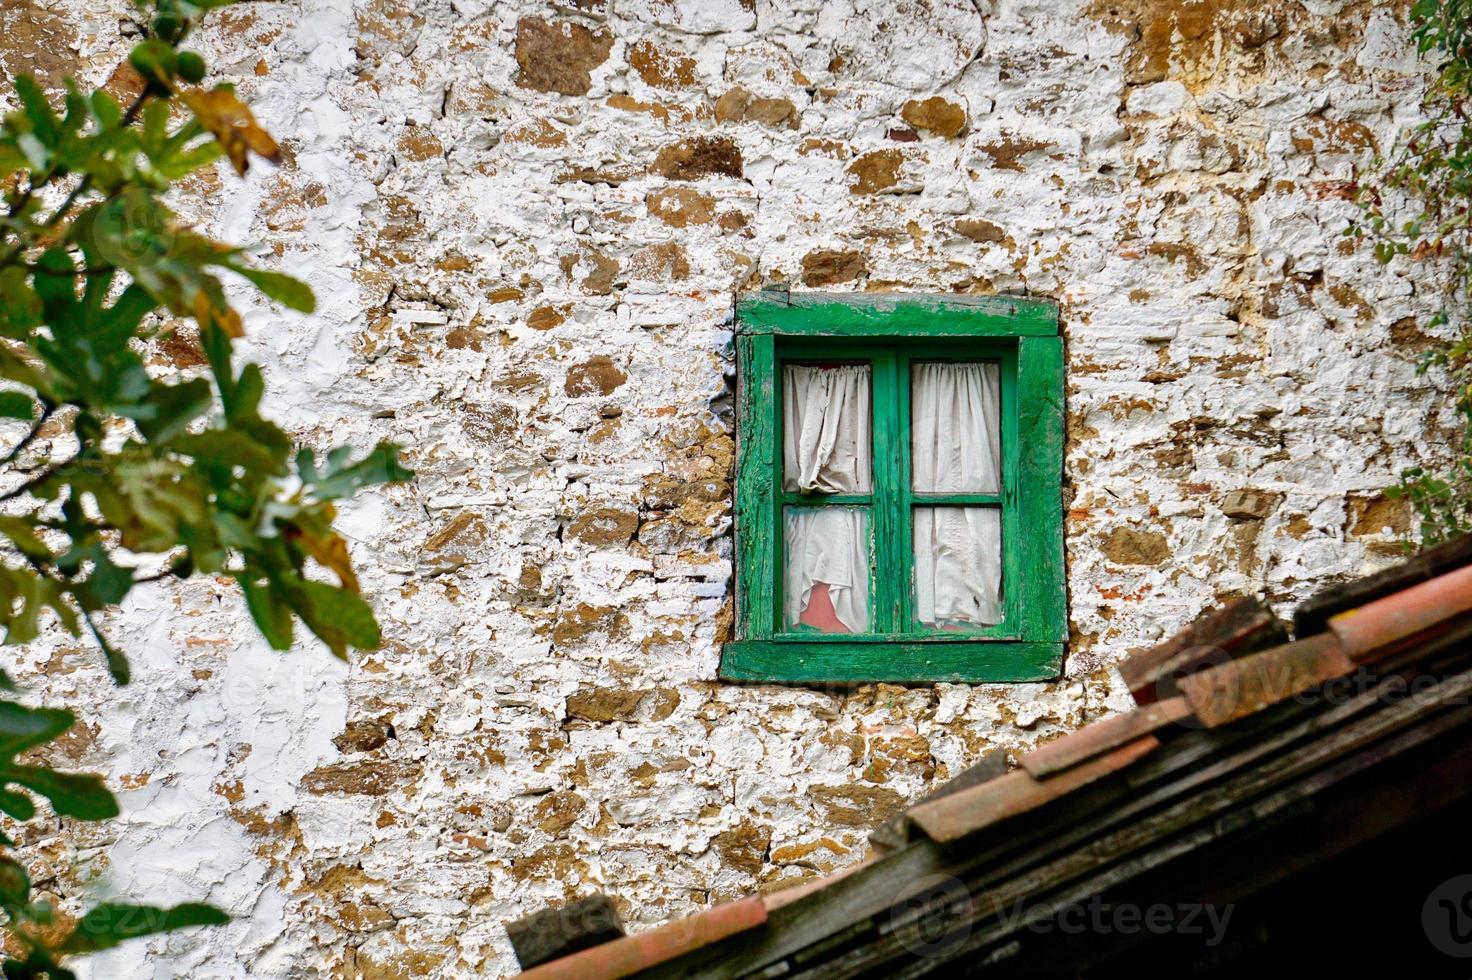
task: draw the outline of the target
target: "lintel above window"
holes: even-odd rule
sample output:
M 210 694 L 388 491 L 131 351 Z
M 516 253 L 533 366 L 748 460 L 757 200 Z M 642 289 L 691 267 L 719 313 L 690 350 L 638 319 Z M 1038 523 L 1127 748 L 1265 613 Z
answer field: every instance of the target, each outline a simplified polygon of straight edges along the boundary
M 737 636 L 722 652 L 721 677 L 730 680 L 800 683 L 1033 681 L 1056 677 L 1061 669 L 1066 622 L 1062 527 L 1062 350 L 1053 303 L 1012 297 L 974 298 L 762 293 L 737 304 L 738 462 L 736 513 L 737 569 Z

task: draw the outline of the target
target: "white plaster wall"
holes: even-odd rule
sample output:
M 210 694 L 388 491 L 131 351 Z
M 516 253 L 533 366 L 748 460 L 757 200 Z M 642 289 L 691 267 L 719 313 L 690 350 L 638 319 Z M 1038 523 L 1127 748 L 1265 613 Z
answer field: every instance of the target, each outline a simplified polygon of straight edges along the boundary
M 65 903 L 108 895 L 219 902 L 237 916 L 231 926 L 137 943 L 90 962 L 89 977 L 368 977 L 503 975 L 515 967 L 499 923 L 597 889 L 618 895 L 633 929 L 857 860 L 869 825 L 994 747 L 1017 751 L 1124 706 L 1110 663 L 1165 636 L 1222 596 L 1259 591 L 1285 610 L 1323 581 L 1385 564 L 1406 515 L 1376 497 L 1402 467 L 1433 452 L 1450 420 L 1430 378 L 1418 377 L 1416 318 L 1435 303 L 1426 269 L 1382 268 L 1342 238 L 1354 174 L 1415 117 L 1421 84 L 1402 9 L 1365 3 L 923 2 L 304 0 L 251 3 L 215 16 L 198 43 L 290 151 L 286 166 L 196 182 L 179 207 L 309 281 L 320 300 L 312 318 L 251 304 L 244 352 L 267 365 L 272 411 L 311 444 L 397 438 L 420 474 L 415 486 L 366 495 L 344 514 L 356 564 L 384 622 L 385 648 L 341 666 L 318 648 L 278 656 L 263 648 L 228 583 L 140 590 L 108 624 L 135 661 L 135 683 L 114 691 L 87 645 L 54 636 L 17 654 L 32 691 L 89 703 L 64 761 L 108 772 L 127 814 L 106 828 L 31 829 L 28 855 Z M 729 624 L 732 292 L 772 282 L 803 288 L 805 258 L 824 289 L 926 292 L 1026 292 L 1060 301 L 1069 362 L 1068 541 L 1073 639 L 1065 678 L 1054 684 L 864 688 L 850 693 L 714 684 L 719 639 Z M 122 1 L 31 0 L 3 16 L 46 29 L 62 64 L 99 83 L 125 53 Z M 672 180 L 663 149 L 689 137 L 731 141 L 741 170 Z M 515 44 L 528 16 L 559 24 L 549 63 L 522 74 Z M 934 95 L 966 112 L 959 134 L 932 115 L 912 130 L 902 107 Z M 1266 493 L 1261 519 L 1228 518 L 1220 504 L 1240 489 Z M 14 68 L 37 36 L 12 30 L 0 58 Z M 190 358 L 160 346 L 161 371 Z

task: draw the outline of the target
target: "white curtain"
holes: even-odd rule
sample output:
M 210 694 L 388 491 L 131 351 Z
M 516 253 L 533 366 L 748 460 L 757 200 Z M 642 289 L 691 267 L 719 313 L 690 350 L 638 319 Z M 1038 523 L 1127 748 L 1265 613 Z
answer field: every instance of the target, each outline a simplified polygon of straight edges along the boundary
M 866 510 L 840 507 L 788 508 L 785 524 L 787 559 L 784 593 L 784 621 L 789 628 L 796 627 L 807 610 L 816 584 L 826 582 L 835 617 L 850 632 L 859 633 L 868 631 L 868 515 Z
M 827 367 L 788 365 L 783 375 L 784 489 L 827 494 L 870 492 L 872 485 L 870 372 L 868 366 L 850 365 Z M 869 554 L 867 509 L 833 507 L 788 509 L 784 527 L 786 551 L 784 623 L 795 628 L 810 605 L 815 585 L 826 583 L 835 618 L 850 632 L 868 631 Z
M 825 493 L 865 493 L 871 489 L 870 374 L 868 366 L 850 365 L 827 367 L 788 365 L 784 374 L 784 489 Z
M 921 493 L 998 493 L 1000 485 L 1000 372 L 997 364 L 980 363 L 960 364 L 924 363 L 914 365 L 912 377 L 912 457 L 914 490 Z M 914 511 L 915 583 L 916 618 L 925 625 L 943 627 L 973 627 L 1000 623 L 1001 551 L 1000 509 L 994 507 L 917 507 Z

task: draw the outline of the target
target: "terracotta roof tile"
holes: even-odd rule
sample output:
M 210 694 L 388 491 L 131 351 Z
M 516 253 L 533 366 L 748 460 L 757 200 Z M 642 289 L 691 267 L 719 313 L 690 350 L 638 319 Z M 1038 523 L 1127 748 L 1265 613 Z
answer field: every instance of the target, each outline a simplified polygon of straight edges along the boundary
M 752 896 L 738 901 L 718 906 L 645 932 L 619 938 L 547 963 L 521 974 L 527 980 L 615 980 L 667 961 L 700 947 L 763 924 L 767 917 L 767 907 L 760 896 Z

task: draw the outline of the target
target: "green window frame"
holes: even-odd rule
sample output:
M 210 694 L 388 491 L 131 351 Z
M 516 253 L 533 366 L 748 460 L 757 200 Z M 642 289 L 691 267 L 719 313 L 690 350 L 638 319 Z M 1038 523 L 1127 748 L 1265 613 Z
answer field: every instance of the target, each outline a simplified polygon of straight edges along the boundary
M 1013 297 L 925 297 L 761 293 L 737 301 L 735 342 L 737 358 L 736 637 L 723 648 L 719 675 L 724 681 L 806 683 L 1041 681 L 1060 676 L 1067 630 L 1063 527 L 1063 350 L 1054 303 Z M 995 361 L 1000 364 L 1002 460 L 1000 495 L 913 493 L 910 478 L 910 361 Z M 781 376 L 784 363 L 817 359 L 871 364 L 873 489 L 868 495 L 820 495 L 787 493 L 782 486 Z M 783 509 L 790 506 L 853 506 L 869 506 L 872 632 L 859 635 L 785 630 L 782 623 Z M 946 505 L 996 506 L 1002 513 L 1002 622 L 972 632 L 923 631 L 912 620 L 913 568 L 912 517 L 915 506 Z

